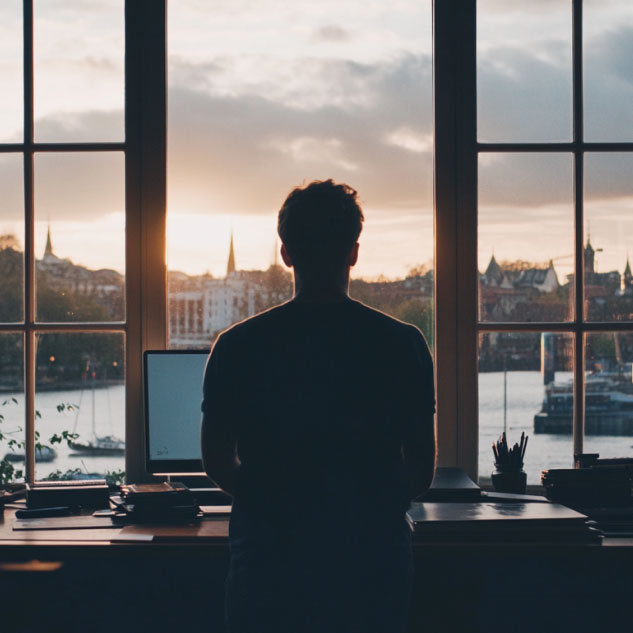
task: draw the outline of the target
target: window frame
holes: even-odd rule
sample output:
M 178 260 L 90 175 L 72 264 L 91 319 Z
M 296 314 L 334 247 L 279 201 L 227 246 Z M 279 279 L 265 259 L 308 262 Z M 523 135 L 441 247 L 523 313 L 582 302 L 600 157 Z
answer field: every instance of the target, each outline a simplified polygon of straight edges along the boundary
M 476 30 L 476 0 L 434 0 L 434 22 L 436 242 L 436 303 L 438 416 L 443 422 L 438 426 L 440 463 L 463 466 L 474 479 L 478 474 L 478 386 L 477 363 L 479 334 L 490 332 L 542 332 L 569 333 L 573 338 L 574 362 L 573 454 L 583 452 L 585 421 L 585 343 L 587 334 L 595 332 L 633 332 L 633 321 L 587 321 L 584 314 L 584 155 L 589 152 L 633 152 L 633 142 L 588 142 L 584 141 L 583 83 L 583 0 L 572 0 L 572 110 L 573 132 L 571 142 L 505 143 L 485 143 L 477 141 Z M 503 153 L 555 152 L 573 156 L 574 223 L 574 318 L 564 322 L 481 322 L 478 316 L 477 208 L 478 190 L 477 174 L 479 153 Z
M 477 141 L 476 26 L 476 0 L 433 0 L 433 52 L 435 283 L 435 336 L 439 466 L 461 466 L 475 479 L 478 473 L 478 338 L 481 333 L 494 331 L 570 333 L 574 339 L 574 397 L 573 438 L 574 453 L 583 451 L 585 341 L 587 332 L 633 331 L 633 322 L 588 322 L 584 320 L 583 250 L 584 200 L 584 153 L 589 152 L 633 152 L 633 143 L 587 143 L 583 134 L 582 0 L 572 0 L 573 136 L 570 143 L 481 143 Z M 142 374 L 142 353 L 147 349 L 165 349 L 167 342 L 166 196 L 167 80 L 167 0 L 125 0 L 125 140 L 121 143 L 35 143 L 33 136 L 33 0 L 24 0 L 24 143 L 0 145 L 0 151 L 24 154 L 25 209 L 24 260 L 24 322 L 0 325 L 0 333 L 20 333 L 24 336 L 26 423 L 26 479 L 32 482 L 35 470 L 35 336 L 42 332 L 118 332 L 126 336 L 126 470 L 129 481 L 142 481 L 150 478 L 144 467 Z M 477 209 L 477 163 L 480 152 L 561 152 L 573 155 L 574 166 L 575 260 L 575 311 L 573 320 L 560 323 L 485 323 L 478 320 Z M 121 151 L 125 153 L 126 195 L 126 321 L 111 323 L 39 323 L 35 320 L 33 155 L 44 151 Z
M 116 333 L 125 336 L 126 362 L 126 469 L 129 480 L 140 480 L 143 470 L 141 362 L 142 349 L 165 346 L 165 296 L 164 249 L 166 190 L 166 90 L 165 65 L 165 41 L 166 9 L 164 0 L 126 0 L 124 4 L 125 21 L 125 139 L 121 142 L 78 143 L 72 142 L 39 143 L 34 140 L 33 41 L 33 0 L 23 0 L 23 138 L 21 143 L 1 143 L 0 152 L 19 154 L 23 156 L 24 200 L 24 268 L 23 319 L 15 323 L 0 323 L 0 334 L 21 334 L 23 339 L 25 417 L 25 481 L 32 482 L 35 478 L 35 437 L 36 337 L 43 333 Z M 42 152 L 122 152 L 125 157 L 125 206 L 126 222 L 125 245 L 126 260 L 125 277 L 126 316 L 124 321 L 98 322 L 38 322 L 36 312 L 35 258 L 34 155 Z

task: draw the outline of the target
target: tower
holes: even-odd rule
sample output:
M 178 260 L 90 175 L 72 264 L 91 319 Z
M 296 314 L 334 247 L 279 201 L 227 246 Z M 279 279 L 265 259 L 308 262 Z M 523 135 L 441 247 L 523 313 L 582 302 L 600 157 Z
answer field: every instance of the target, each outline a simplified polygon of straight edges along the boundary
M 587 243 L 584 250 L 584 269 L 585 273 L 595 273 L 594 267 L 595 263 L 594 264 L 595 251 L 592 246 L 590 242 L 590 236 L 588 235 L 587 239 Z
M 231 230 L 230 247 L 227 265 L 227 272 L 226 274 L 227 278 L 231 274 L 236 272 L 235 259 L 234 248 L 233 233 Z
M 627 256 L 626 264 L 621 280 L 621 292 L 626 295 L 633 293 L 633 275 L 632 273 L 628 253 Z
M 53 255 L 53 254 L 50 229 L 50 225 L 49 223 L 47 234 L 47 238 L 44 255 Z

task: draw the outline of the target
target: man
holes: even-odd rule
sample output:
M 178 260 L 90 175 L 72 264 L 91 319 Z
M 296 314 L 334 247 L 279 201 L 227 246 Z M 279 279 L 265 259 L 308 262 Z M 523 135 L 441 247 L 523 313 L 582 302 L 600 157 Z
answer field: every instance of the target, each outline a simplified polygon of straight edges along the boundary
M 234 498 L 230 527 L 230 567 L 226 585 L 226 613 L 228 632 L 286 633 L 397 633 L 405 630 L 413 570 L 410 535 L 404 516 L 411 499 L 425 492 L 432 480 L 435 462 L 433 363 L 421 331 L 351 299 L 348 294 L 350 269 L 357 262 L 363 217 L 354 189 L 328 180 L 292 190 L 279 213 L 278 224 L 283 262 L 294 270 L 294 299 L 229 328 L 216 341 L 205 371 L 202 428 L 202 453 L 206 473 Z

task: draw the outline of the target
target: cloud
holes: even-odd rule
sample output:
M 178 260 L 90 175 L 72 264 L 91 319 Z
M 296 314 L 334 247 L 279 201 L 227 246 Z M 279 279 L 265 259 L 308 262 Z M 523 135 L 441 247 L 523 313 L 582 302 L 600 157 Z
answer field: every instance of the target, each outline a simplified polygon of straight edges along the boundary
M 327 163 L 338 169 L 354 172 L 359 170 L 358 165 L 345 158 L 343 143 L 339 138 L 318 138 L 317 137 L 296 137 L 288 140 L 278 139 L 270 142 L 269 147 L 289 156 L 294 161 L 299 163 L 312 164 Z
M 395 129 L 386 136 L 386 142 L 397 147 L 400 147 L 414 153 L 423 153 L 432 151 L 433 147 L 433 137 L 431 133 L 423 134 L 404 126 L 402 126 Z
M 347 30 L 337 25 L 325 25 L 315 30 L 314 39 L 319 41 L 332 42 L 344 42 L 351 39 L 351 33 Z
M 172 57 L 170 67 L 169 134 L 169 192 L 171 212 L 261 214 L 275 211 L 288 191 L 300 182 L 333 177 L 357 188 L 366 206 L 378 209 L 426 209 L 432 201 L 432 113 L 431 98 L 432 66 L 429 56 L 405 54 L 381 62 L 367 63 L 341 59 L 304 58 L 267 67 L 270 72 L 253 73 L 248 60 L 220 57 L 199 62 Z M 561 42 L 548 39 L 537 57 L 524 48 L 504 46 L 486 49 L 479 58 L 479 126 L 481 137 L 497 140 L 571 140 L 570 65 L 556 55 Z M 571 156 L 546 154 L 507 155 L 482 153 L 479 168 L 481 205 L 544 208 L 548 205 L 567 204 L 572 200 Z M 618 116 L 609 117 L 599 131 L 607 136 L 633 129 L 632 28 L 624 27 L 595 36 L 588 44 L 593 54 L 586 59 L 588 93 L 585 105 L 589 116 L 598 103 L 616 108 Z M 98 168 L 89 160 L 68 170 L 59 163 L 36 175 L 40 187 L 51 191 L 50 213 L 69 219 L 98 217 L 119 209 L 120 166 L 105 164 Z M 121 140 L 123 133 L 122 111 L 91 111 L 74 114 L 57 112 L 37 121 L 36 132 L 43 137 L 75 141 L 94 140 L 95 130 L 103 140 Z M 631 193 L 631 170 L 621 156 L 605 156 L 606 163 L 594 166 L 595 177 L 587 191 L 591 198 L 620 198 Z M 22 181 L 20 161 L 0 170 L 0 188 L 11 192 L 10 183 Z M 18 191 L 6 206 L 11 209 L 22 209 Z
M 172 88 L 170 96 L 170 207 L 172 211 L 263 213 L 275 211 L 290 188 L 301 182 L 326 178 L 347 181 L 359 191 L 366 204 L 379 208 L 410 207 L 429 207 L 431 199 L 431 147 L 422 148 L 418 142 L 431 134 L 430 98 L 431 68 L 429 59 L 406 56 L 395 62 L 374 65 L 342 64 L 327 65 L 315 59 L 307 72 L 320 79 L 314 92 L 321 94 L 339 91 L 336 105 L 316 103 L 309 107 L 303 102 L 301 106 L 274 93 L 266 97 L 260 94 L 216 95 L 182 86 Z M 294 86 L 289 93 L 295 95 L 303 90 L 304 86 Z M 363 105 L 353 104 L 358 92 L 363 97 Z M 393 133 L 399 130 L 399 143 L 393 143 Z M 409 135 L 406 143 L 403 130 Z
M 478 136 L 481 141 L 508 142 L 571 141 L 571 66 L 563 63 L 555 64 L 537 58 L 528 51 L 515 48 L 499 47 L 488 51 L 480 57 L 478 65 Z

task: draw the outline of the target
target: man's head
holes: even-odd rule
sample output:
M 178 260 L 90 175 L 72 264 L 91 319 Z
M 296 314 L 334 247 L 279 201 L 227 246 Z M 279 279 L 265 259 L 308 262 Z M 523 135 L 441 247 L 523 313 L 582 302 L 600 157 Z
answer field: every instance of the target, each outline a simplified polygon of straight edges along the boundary
M 345 268 L 355 263 L 357 248 L 357 241 L 362 229 L 364 217 L 357 199 L 357 191 L 345 184 L 336 184 L 330 179 L 326 181 L 315 181 L 304 187 L 298 187 L 292 190 L 283 204 L 278 217 L 278 233 L 292 264 L 297 272 L 309 277 L 316 275 L 321 277 L 335 275 Z

